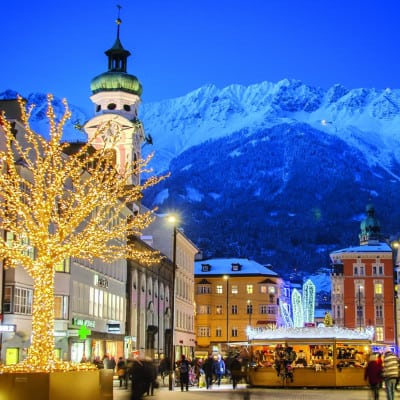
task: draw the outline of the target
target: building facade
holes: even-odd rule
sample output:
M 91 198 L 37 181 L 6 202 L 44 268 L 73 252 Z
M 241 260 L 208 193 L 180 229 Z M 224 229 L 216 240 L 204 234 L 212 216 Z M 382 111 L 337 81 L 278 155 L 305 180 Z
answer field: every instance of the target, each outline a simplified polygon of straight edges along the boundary
M 393 255 L 392 248 L 381 234 L 379 222 L 375 215 L 375 210 L 373 204 L 368 204 L 366 210 L 366 218 L 361 222 L 360 245 L 335 251 L 330 254 L 331 262 L 331 289 L 332 317 L 337 325 L 359 330 L 374 329 L 374 339 L 377 344 L 397 346 L 398 342 L 397 335 L 397 324 L 395 316 L 395 289 Z
M 212 351 L 227 355 L 235 349 L 248 345 L 247 328 L 274 328 L 281 325 L 282 321 L 279 308 L 279 303 L 283 288 L 283 282 L 279 275 L 267 267 L 247 259 L 234 259 L 226 258 L 220 259 L 199 260 L 195 262 L 195 301 L 196 307 L 195 326 L 197 339 L 196 348 L 197 355 L 202 356 Z

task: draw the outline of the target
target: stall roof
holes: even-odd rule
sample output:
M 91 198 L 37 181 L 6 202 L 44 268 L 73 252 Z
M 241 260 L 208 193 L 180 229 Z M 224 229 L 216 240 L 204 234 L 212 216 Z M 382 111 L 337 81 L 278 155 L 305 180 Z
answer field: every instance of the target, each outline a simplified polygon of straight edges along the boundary
M 252 328 L 247 331 L 250 340 L 274 340 L 281 339 L 279 340 L 302 339 L 328 339 L 351 340 L 367 340 L 371 341 L 374 333 L 373 328 L 366 329 L 363 331 L 349 329 L 338 327 L 305 327 L 303 328 L 280 328 L 276 329 L 258 328 Z

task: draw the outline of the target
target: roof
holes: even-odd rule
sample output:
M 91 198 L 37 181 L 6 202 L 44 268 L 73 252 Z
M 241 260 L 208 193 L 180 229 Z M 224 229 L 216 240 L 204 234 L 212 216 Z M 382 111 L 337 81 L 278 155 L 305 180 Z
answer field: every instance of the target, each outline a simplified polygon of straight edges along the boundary
M 266 266 L 260 264 L 255 261 L 243 258 L 216 258 L 214 259 L 210 259 L 198 261 L 195 262 L 195 277 L 198 278 L 202 276 L 219 276 L 227 274 L 231 276 L 241 276 L 258 275 L 280 277 L 277 273 L 273 271 Z M 202 267 L 203 263 L 212 266 L 208 271 L 202 271 Z M 238 270 L 232 270 L 232 264 L 240 264 L 241 268 Z
M 387 243 L 383 242 L 380 242 L 376 244 L 368 244 L 351 247 L 346 248 L 334 251 L 329 254 L 334 255 L 338 255 L 344 253 L 369 253 L 386 252 L 390 253 L 392 252 L 392 248 Z

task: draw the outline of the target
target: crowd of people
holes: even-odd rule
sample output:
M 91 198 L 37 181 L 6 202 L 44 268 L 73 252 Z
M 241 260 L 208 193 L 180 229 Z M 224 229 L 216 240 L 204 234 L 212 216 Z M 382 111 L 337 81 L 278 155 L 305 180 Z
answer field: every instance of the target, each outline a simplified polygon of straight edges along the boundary
M 395 391 L 397 391 L 397 386 L 399 382 L 399 368 L 400 366 L 398 357 L 391 351 L 387 350 L 383 355 L 378 353 L 372 354 L 365 369 L 364 378 L 369 384 L 372 394 L 373 400 L 379 400 L 380 389 L 382 388 L 384 384 L 387 400 L 394 400 L 395 396 Z
M 174 385 L 180 387 L 181 391 L 188 391 L 190 386 L 197 386 L 211 389 L 213 384 L 220 386 L 222 377 L 228 377 L 232 383 L 233 389 L 236 389 L 239 381 L 243 378 L 242 367 L 242 358 L 238 355 L 229 357 L 224 360 L 220 354 L 215 355 L 211 354 L 207 357 L 190 360 L 184 355 L 175 363 L 174 380 Z M 158 366 L 150 359 L 141 359 L 137 358 L 127 359 L 120 357 L 116 361 L 114 357 L 106 355 L 101 360 L 98 356 L 92 361 L 100 369 L 113 369 L 118 378 L 120 387 L 127 390 L 130 382 L 131 386 L 131 400 L 140 400 L 146 394 L 150 396 L 154 395 L 154 389 L 159 387 L 158 376 L 165 387 L 166 384 L 165 379 L 169 374 L 171 367 L 169 359 L 163 357 Z M 87 360 L 82 359 L 82 362 L 87 362 Z

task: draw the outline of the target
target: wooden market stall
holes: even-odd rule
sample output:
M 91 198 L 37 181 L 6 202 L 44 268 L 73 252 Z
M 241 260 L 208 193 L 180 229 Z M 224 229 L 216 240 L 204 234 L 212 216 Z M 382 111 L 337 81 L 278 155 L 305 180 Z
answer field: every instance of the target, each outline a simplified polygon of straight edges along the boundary
M 364 369 L 371 353 L 372 332 L 353 330 L 335 327 L 311 328 L 282 328 L 274 330 L 262 329 L 254 329 L 249 332 L 250 338 L 249 342 L 251 353 L 251 367 L 249 371 L 249 383 L 254 386 L 333 387 L 350 387 L 367 386 L 364 377 Z

